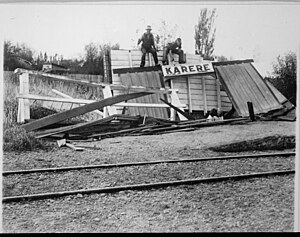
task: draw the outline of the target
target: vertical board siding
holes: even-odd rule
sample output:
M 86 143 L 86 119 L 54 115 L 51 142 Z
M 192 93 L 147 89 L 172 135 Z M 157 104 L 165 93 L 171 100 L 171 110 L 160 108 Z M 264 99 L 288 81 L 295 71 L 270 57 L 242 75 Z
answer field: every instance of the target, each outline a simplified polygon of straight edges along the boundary
M 132 86 L 132 85 L 139 86 L 144 86 L 150 88 L 160 88 L 162 87 L 158 72 L 145 72 L 141 73 L 131 73 L 121 74 L 120 76 L 121 82 L 123 85 Z M 167 108 L 158 108 L 136 107 L 129 107 L 128 110 L 128 114 L 133 115 L 139 115 L 143 116 L 145 115 L 160 118 L 168 119 L 169 117 L 168 113 Z M 132 100 L 129 102 L 140 103 L 156 103 L 162 104 L 164 103 L 160 101 L 161 95 L 157 94 L 151 94 L 153 95 L 149 95 Z
M 207 109 L 218 108 L 217 86 L 215 77 L 208 75 L 203 76 L 201 75 L 191 75 L 189 77 L 189 82 L 191 97 L 189 102 L 188 89 L 187 76 L 183 77 L 177 77 L 173 79 L 169 79 L 173 82 L 167 81 L 164 83 L 168 84 L 172 84 L 172 89 L 179 89 L 178 95 L 181 103 L 187 105 L 191 102 L 192 111 L 200 111 L 204 109 L 204 102 L 202 84 L 202 78 L 205 77 L 206 95 L 207 105 Z M 142 54 L 140 50 L 111 50 L 111 62 L 112 70 L 114 69 L 130 67 L 140 67 L 141 58 Z M 228 111 L 232 108 L 232 104 L 227 95 L 225 91 L 221 95 L 221 106 L 223 111 Z M 191 64 L 195 64 L 205 62 L 200 55 L 186 54 L 186 63 Z M 112 84 L 123 84 L 122 75 L 112 74 Z M 158 56 L 159 64 L 163 65 L 162 64 L 162 59 L 163 51 L 158 51 Z M 149 80 L 149 77 L 153 72 L 146 73 L 146 77 L 148 77 L 148 82 L 154 83 L 158 82 L 158 79 L 154 80 Z M 157 111 L 161 111 L 158 113 L 166 113 L 166 110 L 163 108 L 155 108 L 155 116 Z M 153 58 L 151 54 L 146 55 L 146 62 L 145 66 L 149 66 L 148 57 L 149 55 L 151 57 L 151 61 L 154 62 Z M 158 98 L 154 99 L 154 96 L 147 96 L 151 99 L 160 101 L 159 99 L 159 95 L 154 95 Z M 178 55 L 173 54 L 174 59 L 175 63 L 178 63 Z M 115 90 L 113 94 L 117 95 L 123 92 Z M 142 86 L 153 86 L 153 84 L 146 84 Z M 130 108 L 129 107 L 129 111 L 133 113 L 134 109 Z M 157 88 L 164 87 L 161 83 Z M 118 112 L 122 110 L 121 108 L 117 108 Z M 159 74 L 155 74 L 155 77 L 159 76 Z M 142 78 L 143 83 L 147 83 L 143 80 Z M 131 85 L 137 85 L 136 83 Z M 139 100 L 140 98 L 136 99 Z

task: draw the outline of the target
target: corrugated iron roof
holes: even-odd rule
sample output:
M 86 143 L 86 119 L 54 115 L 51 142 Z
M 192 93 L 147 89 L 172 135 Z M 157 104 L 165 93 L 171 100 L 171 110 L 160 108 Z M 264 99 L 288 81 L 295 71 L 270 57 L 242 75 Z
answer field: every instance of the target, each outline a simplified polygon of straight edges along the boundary
M 249 116 L 247 102 L 252 102 L 254 111 L 255 114 L 265 113 L 269 112 L 269 111 L 282 108 L 282 106 L 277 98 L 272 91 L 265 82 L 261 76 L 251 63 L 247 62 L 243 63 L 220 65 L 214 65 L 217 76 L 220 80 L 226 91 L 237 112 L 241 116 Z

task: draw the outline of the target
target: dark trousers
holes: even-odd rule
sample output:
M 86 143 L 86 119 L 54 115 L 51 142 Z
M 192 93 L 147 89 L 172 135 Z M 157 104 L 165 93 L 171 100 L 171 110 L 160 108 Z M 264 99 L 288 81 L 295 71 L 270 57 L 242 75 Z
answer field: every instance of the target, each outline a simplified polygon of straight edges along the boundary
M 141 50 L 142 51 L 141 64 L 140 66 L 143 67 L 145 66 L 145 63 L 146 53 L 151 53 L 153 56 L 155 64 L 156 65 L 158 64 L 158 60 L 156 50 L 152 48 L 148 48 L 142 47 Z
M 180 55 L 179 56 L 179 62 L 180 64 L 185 63 L 184 56 L 184 51 L 180 49 L 175 49 L 171 50 L 169 47 L 165 47 L 163 53 L 163 63 L 167 63 L 168 65 L 168 60 L 167 56 L 170 51 L 174 54 Z

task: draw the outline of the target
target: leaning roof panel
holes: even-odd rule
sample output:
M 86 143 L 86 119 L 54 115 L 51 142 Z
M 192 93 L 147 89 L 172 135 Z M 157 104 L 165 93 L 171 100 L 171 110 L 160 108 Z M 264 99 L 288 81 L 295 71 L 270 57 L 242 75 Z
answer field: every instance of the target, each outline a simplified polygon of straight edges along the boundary
M 254 110 L 254 113 L 258 114 L 262 113 L 266 113 L 272 110 L 278 109 L 282 108 L 282 106 L 273 92 L 268 86 L 258 72 L 250 62 L 240 63 L 221 65 L 214 65 L 217 75 L 225 89 L 235 107 L 235 108 L 240 116 L 249 116 L 247 102 L 252 102 Z

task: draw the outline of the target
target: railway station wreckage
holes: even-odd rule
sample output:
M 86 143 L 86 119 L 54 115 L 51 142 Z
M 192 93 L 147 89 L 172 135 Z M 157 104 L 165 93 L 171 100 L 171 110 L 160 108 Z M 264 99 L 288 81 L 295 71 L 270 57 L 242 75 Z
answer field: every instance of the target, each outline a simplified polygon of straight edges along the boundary
M 295 106 L 286 98 L 269 82 L 263 79 L 254 66 L 252 59 L 221 62 L 205 61 L 199 55 L 185 54 L 186 64 L 178 64 L 178 56 L 174 54 L 168 54 L 168 65 L 162 65 L 162 52 L 158 52 L 158 58 L 160 65 L 154 67 L 154 62 L 151 54 L 146 54 L 146 67 L 140 67 L 141 52 L 137 50 L 111 50 L 105 54 L 104 61 L 105 74 L 103 82 L 92 82 L 72 79 L 66 75 L 58 75 L 37 71 L 33 71 L 22 69 L 16 69 L 15 73 L 19 74 L 20 88 L 18 96 L 18 121 L 27 132 L 33 132 L 37 138 L 57 139 L 62 146 L 75 140 L 95 140 L 109 137 L 131 135 L 144 135 L 186 131 L 191 131 L 201 127 L 237 123 L 245 123 L 257 120 L 279 120 L 296 121 Z M 41 107 L 47 109 L 56 109 L 57 113 L 36 119 L 30 118 L 30 111 L 35 102 Z M 85 117 L 79 122 L 72 121 L 72 117 Z M 73 146 L 68 146 L 76 150 L 83 150 Z

